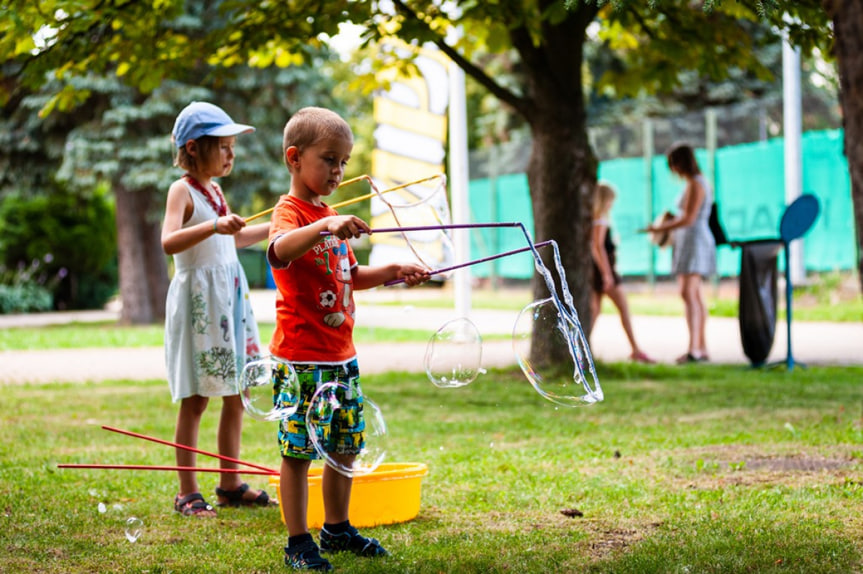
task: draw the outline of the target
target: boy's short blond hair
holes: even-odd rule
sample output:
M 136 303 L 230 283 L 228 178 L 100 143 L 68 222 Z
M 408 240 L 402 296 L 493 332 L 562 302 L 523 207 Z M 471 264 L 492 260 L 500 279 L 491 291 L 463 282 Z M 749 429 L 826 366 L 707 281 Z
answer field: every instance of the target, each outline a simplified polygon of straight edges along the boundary
M 283 159 L 290 170 L 285 153 L 289 147 L 297 147 L 301 152 L 307 148 L 316 144 L 322 140 L 330 138 L 348 140 L 353 141 L 353 136 L 350 126 L 341 116 L 329 109 L 317 107 L 305 107 L 293 114 L 285 126 L 283 136 Z

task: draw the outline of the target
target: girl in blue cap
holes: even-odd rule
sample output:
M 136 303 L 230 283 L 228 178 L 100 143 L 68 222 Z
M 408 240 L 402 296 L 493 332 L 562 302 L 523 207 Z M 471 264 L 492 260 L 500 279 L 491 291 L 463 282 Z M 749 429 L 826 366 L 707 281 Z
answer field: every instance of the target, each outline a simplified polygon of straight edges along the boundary
M 176 151 L 175 164 L 187 172 L 169 187 L 161 240 L 165 253 L 174 256 L 175 272 L 167 295 L 165 341 L 167 376 L 173 400 L 181 402 L 174 436 L 176 443 L 196 448 L 200 421 L 211 397 L 222 397 L 222 409 L 218 432 L 218 452 L 235 460 L 239 457 L 243 407 L 238 391 L 238 377 L 246 362 L 260 358 L 260 345 L 257 325 L 250 304 L 248 283 L 237 255 L 237 249 L 267 239 L 269 223 L 247 226 L 243 218 L 231 212 L 219 185 L 213 179 L 228 176 L 233 167 L 236 135 L 254 132 L 253 126 L 237 124 L 220 107 L 204 102 L 194 102 L 181 111 L 175 122 L 172 135 Z M 267 505 L 273 503 L 265 491 L 253 490 L 235 473 L 222 473 L 217 491 L 217 505 Z M 174 501 L 174 509 L 185 516 L 215 516 L 215 511 L 200 492 L 195 471 L 179 471 L 179 492 Z M 176 462 L 180 467 L 195 467 L 197 457 L 193 451 L 176 449 Z M 220 459 L 221 469 L 237 469 L 237 464 Z

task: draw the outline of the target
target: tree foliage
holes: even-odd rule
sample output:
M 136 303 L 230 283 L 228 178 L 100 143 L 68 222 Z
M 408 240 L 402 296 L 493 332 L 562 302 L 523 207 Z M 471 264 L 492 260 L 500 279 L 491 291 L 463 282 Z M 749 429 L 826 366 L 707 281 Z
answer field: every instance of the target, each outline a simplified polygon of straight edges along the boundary
M 368 47 L 393 36 L 418 46 L 431 42 L 458 64 L 475 82 L 522 117 L 530 127 L 533 144 L 528 170 L 537 241 L 554 238 L 565 245 L 564 264 L 580 312 L 588 314 L 590 198 L 598 167 L 586 134 L 586 101 L 593 85 L 586 83 L 583 66 L 589 29 L 614 48 L 620 68 L 608 70 L 596 83 L 596 89 L 627 95 L 672 90 L 695 78 L 716 81 L 739 77 L 768 78 L 769 70 L 756 58 L 757 48 L 786 29 L 792 41 L 808 50 L 819 45 L 828 53 L 831 36 L 828 18 L 817 1 L 755 0 L 664 0 L 561 0 L 428 2 L 395 0 L 391 3 L 338 1 L 316 2 L 299 0 L 260 3 L 243 0 L 200 2 L 198 15 L 206 14 L 207 27 L 191 26 L 185 3 L 177 0 L 56 0 L 31 6 L 27 0 L 15 0 L 4 5 L 0 29 L 0 53 L 11 54 L 2 64 L 0 102 L 15 102 L 21 89 L 32 89 L 49 78 L 61 85 L 43 109 L 68 109 L 83 100 L 71 81 L 85 73 L 113 73 L 146 94 L 162 86 L 166 79 L 177 79 L 203 70 L 216 88 L 240 64 L 290 66 L 309 61 L 320 44 L 337 31 L 339 22 L 350 21 L 365 26 L 364 41 Z M 358 82 L 385 66 L 410 67 L 397 53 L 378 48 L 376 55 L 357 70 Z M 508 53 L 518 73 L 504 78 L 496 76 L 481 54 Z M 38 30 L 48 31 L 42 43 L 32 40 Z M 537 281 L 535 291 L 540 298 L 544 287 Z
M 188 3 L 177 0 L 117 1 L 94 0 L 82 1 L 58 0 L 35 3 L 17 0 L 3 4 L 0 28 L 0 52 L 6 54 L 0 100 L 5 103 L 51 78 L 56 82 L 51 98 L 44 102 L 43 114 L 55 108 L 68 109 L 86 100 L 90 90 L 74 83 L 74 78 L 110 72 L 145 94 L 161 87 L 165 80 L 199 76 L 205 61 L 208 79 L 217 88 L 237 65 L 288 67 L 315 60 L 327 37 L 337 34 L 339 23 L 349 21 L 366 26 L 364 40 L 368 44 L 393 35 L 415 44 L 435 42 L 491 93 L 525 116 L 530 115 L 532 99 L 526 78 L 537 74 L 548 62 L 549 50 L 581 45 L 591 39 L 584 36 L 554 40 L 560 45 L 550 45 L 548 31 L 566 25 L 585 30 L 590 24 L 597 28 L 596 39 L 614 50 L 619 65 L 604 72 L 590 88 L 598 94 L 609 90 L 617 97 L 662 92 L 681 86 L 693 79 L 723 80 L 744 72 L 748 78 L 767 80 L 774 74 L 755 54 L 784 29 L 793 42 L 808 51 L 817 46 L 830 53 L 832 39 L 827 16 L 817 0 L 707 0 L 703 2 L 631 0 L 549 0 L 525 2 L 394 2 L 395 10 L 386 11 L 387 3 L 298 1 L 261 3 L 239 0 Z M 502 53 L 516 57 L 517 83 L 498 83 L 493 60 L 475 61 L 473 56 Z M 554 81 L 581 83 L 581 61 L 572 61 L 582 50 L 570 53 L 563 68 L 545 70 L 559 75 Z M 366 78 L 382 66 L 406 64 L 391 54 L 379 54 L 364 70 Z
M 69 3 L 43 3 L 41 15 L 54 14 L 52 26 L 33 20 L 31 29 L 44 30 L 63 22 L 62 27 L 36 35 L 45 39 L 3 63 L 6 91 L 0 160 L 10 168 L 1 176 L 0 193 L 21 192 L 37 195 L 53 187 L 55 178 L 79 193 L 86 193 L 102 182 L 108 182 L 117 198 L 117 222 L 120 256 L 120 279 L 125 319 L 133 323 L 160 320 L 167 274 L 158 234 L 166 189 L 179 172 L 172 164 L 170 133 L 176 113 L 191 100 L 209 100 L 222 106 L 239 121 L 259 127 L 255 135 L 243 137 L 238 148 L 238 164 L 226 186 L 230 203 L 236 212 L 247 213 L 271 206 L 279 194 L 287 192 L 290 180 L 281 158 L 281 128 L 295 109 L 312 103 L 339 109 L 337 66 L 323 65 L 334 60 L 326 47 L 305 46 L 306 65 L 264 68 L 267 62 L 218 68 L 187 52 L 179 55 L 181 61 L 165 63 L 161 58 L 176 59 L 172 52 L 158 56 L 150 64 L 138 60 L 141 53 L 131 46 L 122 52 L 127 60 L 115 55 L 99 59 L 95 55 L 117 49 L 117 42 L 141 42 L 144 34 L 120 34 L 103 44 L 107 30 L 126 30 L 139 15 L 125 3 L 95 3 L 92 10 L 71 11 Z M 199 47 L 206 46 L 206 29 L 221 17 L 216 5 L 205 2 L 187 2 L 183 12 L 163 12 L 175 16 L 146 32 L 159 46 L 177 44 L 173 35 L 180 34 Z M 98 15 L 115 19 L 111 27 L 94 21 L 89 38 L 79 32 L 87 27 L 83 22 Z M 93 44 L 87 66 L 78 65 L 83 43 Z M 0 24 L 7 27 L 1 42 L 9 42 L 14 19 Z M 18 14 L 18 24 L 31 13 L 29 5 Z M 159 80 L 152 89 L 148 74 Z M 362 154 L 357 154 L 356 166 L 362 166 Z M 49 79 L 40 83 L 32 74 Z M 144 19 L 142 25 L 149 26 L 154 22 Z

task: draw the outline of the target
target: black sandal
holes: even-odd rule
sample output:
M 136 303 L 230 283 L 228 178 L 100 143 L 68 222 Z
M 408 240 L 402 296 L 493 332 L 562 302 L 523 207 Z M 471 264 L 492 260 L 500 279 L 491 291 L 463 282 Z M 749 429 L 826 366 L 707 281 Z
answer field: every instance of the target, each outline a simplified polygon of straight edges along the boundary
M 217 502 L 217 506 L 228 506 L 232 507 L 245 506 L 268 506 L 277 504 L 275 500 L 271 500 L 267 492 L 261 490 L 257 497 L 251 500 L 244 499 L 244 495 L 250 488 L 247 483 L 243 483 L 237 489 L 228 491 L 216 486 L 215 492 L 219 497 L 227 500 L 227 502 Z
M 212 505 L 206 502 L 201 493 L 195 492 L 181 498 L 179 494 L 175 497 L 174 504 L 174 510 L 180 513 L 184 516 L 197 516 L 205 512 L 213 513 L 204 516 L 215 516 L 215 510 Z
M 696 356 L 689 352 L 676 359 L 676 364 L 682 364 L 693 363 L 706 362 L 709 360 L 707 356 Z

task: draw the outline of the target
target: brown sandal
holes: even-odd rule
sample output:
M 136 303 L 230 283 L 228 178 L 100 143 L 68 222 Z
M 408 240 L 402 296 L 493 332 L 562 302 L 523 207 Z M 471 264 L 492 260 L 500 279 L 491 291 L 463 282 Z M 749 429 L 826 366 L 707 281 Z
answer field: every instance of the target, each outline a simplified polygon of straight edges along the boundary
M 174 510 L 180 513 L 184 516 L 195 516 L 206 517 L 215 516 L 216 512 L 212 505 L 206 502 L 201 493 L 195 492 L 181 498 L 179 494 L 175 497 L 174 504 Z

